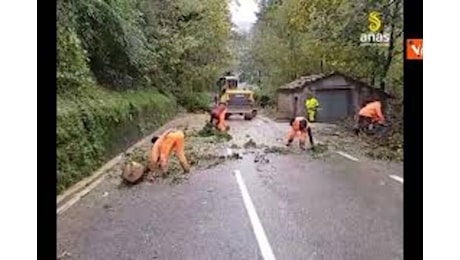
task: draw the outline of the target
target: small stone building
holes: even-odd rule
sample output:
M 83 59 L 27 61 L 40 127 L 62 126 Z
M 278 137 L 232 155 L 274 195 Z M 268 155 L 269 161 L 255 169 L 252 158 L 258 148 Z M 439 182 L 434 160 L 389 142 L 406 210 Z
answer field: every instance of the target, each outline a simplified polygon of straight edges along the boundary
M 371 87 L 365 83 L 347 76 L 338 72 L 334 72 L 326 75 L 325 74 L 305 76 L 292 82 L 280 87 L 277 91 L 277 110 L 279 119 L 287 119 L 296 116 L 306 116 L 306 111 L 305 104 L 307 93 L 312 93 L 318 100 L 321 108 L 318 112 L 317 117 L 317 122 L 331 122 L 352 117 L 358 112 L 362 103 L 371 95 L 378 94 L 382 101 L 383 109 L 385 109 L 386 101 L 392 96 L 376 88 Z

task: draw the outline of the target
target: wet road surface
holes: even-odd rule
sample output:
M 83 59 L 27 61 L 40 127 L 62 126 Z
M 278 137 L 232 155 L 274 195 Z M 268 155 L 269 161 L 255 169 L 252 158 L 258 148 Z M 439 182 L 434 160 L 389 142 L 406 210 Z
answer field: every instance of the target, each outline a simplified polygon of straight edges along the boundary
M 326 157 L 316 160 L 293 145 L 292 149 L 299 151 L 289 155 L 274 154 L 262 154 L 268 161 L 254 162 L 258 150 L 243 155 L 243 159 L 224 163 L 211 169 L 194 172 L 189 180 L 177 185 L 142 183 L 131 188 L 119 187 L 120 179 L 113 177 L 106 180 L 70 209 L 58 217 L 58 254 L 65 254 L 68 259 L 264 259 L 235 175 L 235 170 L 240 172 L 265 234 L 269 245 L 277 259 L 403 259 L 403 185 L 390 176 L 403 178 L 401 165 L 358 157 L 359 161 L 354 161 L 332 152 Z M 250 138 L 258 144 L 282 146 L 287 125 L 259 117 L 252 121 L 244 121 L 236 118 L 230 122 L 233 139 L 229 144 L 240 146 Z

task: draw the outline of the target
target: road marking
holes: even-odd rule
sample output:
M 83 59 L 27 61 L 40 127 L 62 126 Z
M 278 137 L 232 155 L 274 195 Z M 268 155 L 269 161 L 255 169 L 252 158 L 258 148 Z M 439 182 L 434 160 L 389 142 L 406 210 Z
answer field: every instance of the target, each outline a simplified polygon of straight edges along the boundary
M 340 151 L 336 151 L 336 153 L 348 159 L 355 161 L 359 161 L 360 160 L 346 153 Z
M 234 173 L 242 195 L 244 203 L 250 219 L 260 250 L 264 259 L 267 260 L 276 260 L 263 228 L 254 206 L 246 186 L 239 170 L 235 170 Z
M 403 178 L 400 177 L 395 175 L 390 175 L 389 177 L 401 183 L 403 183 Z
M 101 176 L 101 177 L 92 183 L 86 188 L 79 192 L 72 198 L 57 209 L 57 214 L 59 215 L 63 213 L 68 209 L 74 205 L 76 203 L 82 198 L 85 196 L 93 189 L 98 185 L 105 179 L 104 176 Z

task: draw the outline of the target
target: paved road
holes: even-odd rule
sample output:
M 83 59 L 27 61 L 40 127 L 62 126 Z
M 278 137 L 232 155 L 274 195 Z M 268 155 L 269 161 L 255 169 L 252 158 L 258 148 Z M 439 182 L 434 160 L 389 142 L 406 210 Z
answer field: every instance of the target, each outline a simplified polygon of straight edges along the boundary
M 334 153 L 321 159 L 314 159 L 304 153 L 286 155 L 272 154 L 265 155 L 269 162 L 264 163 L 254 162 L 255 153 L 245 154 L 243 160 L 227 162 L 214 168 L 194 173 L 187 182 L 176 185 L 142 183 L 132 188 L 118 188 L 119 179 L 110 178 L 58 218 L 58 255 L 66 251 L 69 259 L 253 259 L 264 259 L 262 255 L 268 249 L 260 242 L 261 232 L 254 232 L 254 224 L 259 221 L 266 237 L 268 247 L 277 259 L 384 259 L 403 259 L 403 205 L 402 166 L 360 158 L 358 162 Z M 255 141 L 268 139 L 274 142 L 282 142 L 274 137 L 285 130 L 285 126 L 262 118 L 250 122 L 235 120 L 231 123 L 235 143 L 250 135 Z M 258 217 L 251 219 L 248 214 L 248 204 L 243 199 L 241 189 L 234 172 L 239 171 Z

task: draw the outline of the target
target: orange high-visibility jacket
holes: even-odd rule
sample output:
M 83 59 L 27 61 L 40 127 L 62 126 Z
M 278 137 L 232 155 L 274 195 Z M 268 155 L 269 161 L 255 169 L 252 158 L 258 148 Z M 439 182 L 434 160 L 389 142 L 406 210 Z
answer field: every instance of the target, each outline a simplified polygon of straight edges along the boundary
M 181 131 L 173 129 L 170 129 L 160 136 L 153 146 L 151 151 L 150 164 L 150 170 L 153 171 L 155 170 L 157 166 L 160 166 L 161 170 L 165 171 L 167 166 L 169 156 L 173 150 L 176 154 L 182 167 L 187 171 L 188 171 L 190 167 L 184 154 L 184 133 Z
M 215 118 L 219 118 L 219 115 L 225 111 L 226 107 L 223 105 L 218 105 L 214 107 L 211 113 L 211 115 Z
M 375 101 L 373 102 L 372 102 L 363 107 L 359 112 L 359 116 L 369 117 L 370 118 L 374 121 L 379 123 L 383 123 L 385 119 L 382 113 L 381 106 L 381 102 L 379 101 Z
M 308 120 L 304 117 L 296 117 L 293 123 L 292 127 L 294 131 L 299 131 L 301 130 L 300 127 L 300 123 L 303 119 L 304 120 L 307 122 L 307 128 L 308 126 Z M 306 130 L 307 129 L 302 129 L 302 130 Z

